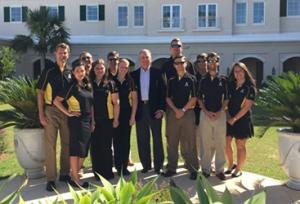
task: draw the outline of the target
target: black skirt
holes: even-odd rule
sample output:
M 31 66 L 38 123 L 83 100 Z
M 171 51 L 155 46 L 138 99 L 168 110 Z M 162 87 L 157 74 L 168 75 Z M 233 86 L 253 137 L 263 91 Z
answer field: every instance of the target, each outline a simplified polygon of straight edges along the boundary
M 231 126 L 231 125 L 227 123 L 227 136 L 229 136 L 233 137 L 237 139 L 246 139 L 252 137 L 254 134 L 253 123 L 252 125 L 251 119 L 248 115 L 247 117 L 243 117 L 238 120 Z
M 83 116 L 75 117 L 70 117 L 68 118 L 68 122 L 70 133 L 69 155 L 71 156 L 75 156 L 83 158 L 87 157 L 88 153 L 91 135 L 90 124 L 90 115 L 81 115 Z

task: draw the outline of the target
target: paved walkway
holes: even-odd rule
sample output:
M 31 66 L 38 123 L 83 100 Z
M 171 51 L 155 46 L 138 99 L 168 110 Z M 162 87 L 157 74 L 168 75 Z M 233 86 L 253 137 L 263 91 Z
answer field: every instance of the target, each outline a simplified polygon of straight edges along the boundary
M 214 176 L 209 177 L 210 182 L 217 191 L 222 192 L 226 189 L 224 188 L 227 187 L 233 195 L 236 204 L 242 203 L 253 194 L 259 192 L 263 189 L 267 192 L 267 204 L 300 204 L 300 191 L 292 190 L 288 188 L 280 181 L 244 171 L 241 177 L 232 179 L 228 179 L 224 182 L 221 181 Z M 45 190 L 45 179 L 40 179 L 30 180 L 22 193 L 22 196 L 26 203 L 46 203 L 45 198 L 52 200 L 55 200 L 57 197 L 55 193 L 50 193 Z M 196 197 L 197 198 L 195 181 L 191 181 L 188 177 L 189 175 L 185 169 L 180 167 L 177 175 L 173 177 L 176 184 L 185 190 L 193 199 L 197 204 Z M 5 191 L 0 195 L 0 199 L 15 189 L 21 184 L 24 177 L 18 176 L 6 187 Z M 56 182 L 58 192 L 66 199 L 71 199 L 71 195 L 68 191 L 68 188 L 66 184 L 61 182 Z M 155 177 L 157 175 L 150 171 L 150 172 L 143 174 L 139 170 L 138 172 L 138 176 L 140 180 L 148 180 Z M 91 172 L 90 169 L 87 169 L 83 179 L 92 183 L 100 185 L 100 182 L 95 181 Z M 169 179 L 161 177 L 158 180 L 158 184 L 165 186 L 169 184 Z M 141 169 L 141 165 L 136 163 L 135 167 L 137 170 Z M 111 183 L 116 183 L 119 177 L 117 176 Z M 131 167 L 131 171 L 135 169 Z M 4 181 L 0 181 L 1 184 Z

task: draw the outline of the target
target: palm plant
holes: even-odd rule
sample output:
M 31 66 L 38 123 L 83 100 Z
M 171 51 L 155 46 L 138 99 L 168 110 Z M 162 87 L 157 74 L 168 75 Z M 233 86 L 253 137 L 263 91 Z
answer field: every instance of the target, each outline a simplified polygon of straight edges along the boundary
M 30 48 L 31 48 L 41 56 L 41 70 L 45 69 L 45 63 L 46 55 L 50 50 L 50 52 L 54 51 L 56 45 L 63 42 L 67 43 L 70 36 L 65 27 L 63 22 L 57 17 L 50 16 L 47 8 L 42 7 L 41 9 L 37 10 L 29 10 L 26 25 L 29 30 L 30 34 L 28 36 L 24 35 L 18 35 L 13 39 L 12 44 L 12 48 L 19 52 L 24 53 Z
M 265 127 L 264 130 L 271 126 L 286 127 L 291 127 L 294 132 L 300 132 L 300 75 L 293 72 L 289 72 L 287 73 L 282 73 L 282 74 L 270 77 L 266 82 L 265 86 L 260 90 L 254 108 L 254 112 L 253 116 L 255 124 L 261 126 Z M 264 131 L 261 132 L 262 136 L 265 131 Z
M 13 108 L 0 111 L 0 121 L 2 121 L 0 128 L 4 128 L 15 125 L 18 128 L 36 128 L 40 127 L 37 106 L 37 98 L 36 81 L 32 80 L 24 76 L 19 77 L 15 77 L 4 81 L 0 81 L 0 102 L 8 104 Z

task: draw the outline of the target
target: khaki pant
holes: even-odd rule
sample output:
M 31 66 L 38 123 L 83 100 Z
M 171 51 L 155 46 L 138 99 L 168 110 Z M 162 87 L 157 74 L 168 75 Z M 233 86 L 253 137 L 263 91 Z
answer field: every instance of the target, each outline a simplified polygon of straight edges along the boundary
M 172 110 L 168 113 L 168 117 L 166 121 L 166 126 L 168 149 L 167 147 L 168 155 L 168 170 L 176 172 L 177 167 L 178 163 L 178 147 L 180 141 L 181 149 L 181 153 L 184 159 L 188 169 L 191 173 L 197 171 L 199 167 L 197 157 L 196 149 L 195 128 L 195 115 L 193 111 L 194 110 L 190 110 L 185 113 L 183 117 L 179 119 L 176 119 L 175 114 Z
M 58 130 L 59 130 L 60 136 L 61 147 L 60 156 L 60 175 L 69 175 L 70 166 L 69 161 L 69 136 L 68 121 L 67 123 L 68 117 L 60 111 L 54 106 L 46 106 L 45 111 L 46 116 L 48 120 L 48 124 L 44 128 L 46 140 L 45 146 L 46 156 L 46 160 L 45 164 L 46 168 L 46 173 L 47 181 L 55 181 L 57 177 L 56 156 L 56 147 Z
M 225 158 L 225 151 L 226 123 L 226 114 L 223 112 L 221 113 L 220 118 L 215 121 L 211 121 L 201 110 L 200 119 L 200 134 L 202 138 L 201 142 L 202 142 L 201 148 L 202 146 L 203 148 L 201 161 L 202 167 L 202 171 L 207 172 L 205 173 L 210 173 L 211 169 L 211 162 L 213 158 L 213 157 L 215 153 L 215 163 L 216 173 L 220 173 L 224 171 L 224 165 L 226 161 Z

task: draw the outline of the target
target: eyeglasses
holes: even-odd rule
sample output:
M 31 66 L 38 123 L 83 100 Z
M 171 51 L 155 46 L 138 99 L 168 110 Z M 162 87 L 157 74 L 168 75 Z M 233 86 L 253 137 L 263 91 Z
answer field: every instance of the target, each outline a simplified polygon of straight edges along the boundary
M 117 58 L 109 58 L 108 61 L 117 61 L 119 59 Z
M 185 63 L 185 61 L 182 61 L 178 62 L 174 62 L 174 65 L 181 65 Z
M 179 48 L 183 46 L 179 44 L 178 44 L 173 44 L 172 43 L 171 48 Z
M 198 63 L 203 64 L 207 62 L 206 60 L 197 60 L 196 63 Z

